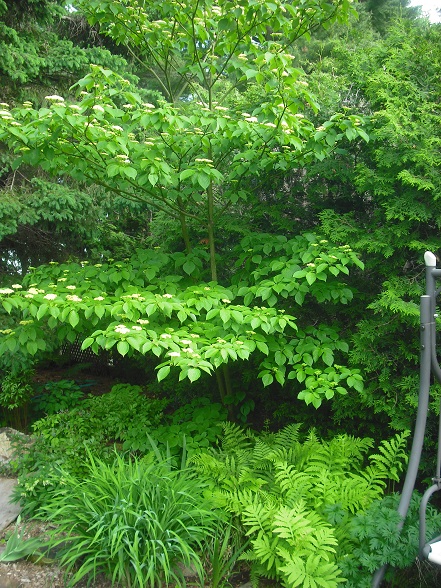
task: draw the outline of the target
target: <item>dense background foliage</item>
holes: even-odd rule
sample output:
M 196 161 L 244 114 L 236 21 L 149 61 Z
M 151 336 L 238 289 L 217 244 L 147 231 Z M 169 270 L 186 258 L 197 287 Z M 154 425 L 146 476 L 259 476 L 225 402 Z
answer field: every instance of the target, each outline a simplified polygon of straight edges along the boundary
M 352 3 L 342 0 L 204 2 L 81 0 L 67 7 L 60 1 L 0 1 L 0 142 L 0 262 L 3 329 L 0 333 L 3 419 L 27 427 L 30 419 L 48 415 L 35 429 L 44 438 L 63 439 L 52 447 L 65 476 L 87 475 L 64 463 L 69 418 L 82 423 L 87 449 L 108 463 L 109 455 L 98 447 L 116 441 L 135 453 L 150 451 L 150 433 L 160 447 L 182 448 L 184 433 L 192 451 L 215 441 L 223 418 L 273 430 L 299 420 L 325 438 L 350 432 L 379 441 L 412 428 L 418 397 L 418 301 L 424 287 L 423 254 L 428 249 L 440 255 L 440 25 L 429 23 L 403 0 Z M 110 423 L 94 436 L 88 428 L 104 418 L 92 401 L 88 426 L 83 417 L 84 407 L 60 405 L 63 397 L 84 402 L 67 387 L 53 396 L 54 414 L 35 403 L 31 371 L 55 365 L 75 346 L 95 371 L 104 367 L 117 380 L 147 386 L 147 395 L 159 402 L 156 415 L 136 394 L 127 400 L 144 426 L 114 429 Z M 197 406 L 212 406 L 192 432 L 182 424 L 192 419 L 160 422 L 162 407 Z M 259 575 L 266 556 L 257 555 L 249 505 L 244 498 L 234 513 L 253 540 L 247 555 Z M 270 578 L 290 577 L 291 586 L 306 581 L 294 564 L 271 559 L 265 565 Z M 57 481 L 57 472 L 38 462 L 21 464 L 30 479 Z M 322 574 L 330 586 L 338 583 L 338 549 Z M 34 512 L 42 499 L 32 481 L 27 498 Z M 266 489 L 284 495 L 276 473 Z M 434 385 L 432 408 L 437 413 L 440 390 Z M 122 387 L 108 397 L 111 403 L 128 392 Z M 72 463 L 78 462 L 78 443 L 70 447 Z M 354 523 L 344 520 L 347 542 Z M 330 513 L 316 526 L 333 524 Z M 388 559 L 378 554 L 371 559 L 379 564 Z M 435 419 L 429 419 L 429 446 Z M 348 579 L 356 572 L 340 567 Z M 395 553 L 389 561 L 403 563 Z

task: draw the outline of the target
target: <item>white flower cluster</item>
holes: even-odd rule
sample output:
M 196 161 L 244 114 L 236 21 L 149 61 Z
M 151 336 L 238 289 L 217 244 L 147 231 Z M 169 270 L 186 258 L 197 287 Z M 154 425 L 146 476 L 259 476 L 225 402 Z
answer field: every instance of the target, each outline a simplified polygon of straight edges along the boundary
M 121 334 L 127 334 L 131 332 L 131 330 L 124 325 L 120 324 L 115 327 L 115 332 Z

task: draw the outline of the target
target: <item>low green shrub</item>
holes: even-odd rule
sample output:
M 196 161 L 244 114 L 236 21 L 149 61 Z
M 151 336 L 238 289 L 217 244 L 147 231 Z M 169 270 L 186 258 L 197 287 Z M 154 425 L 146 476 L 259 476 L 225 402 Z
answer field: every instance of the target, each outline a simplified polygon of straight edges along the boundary
M 38 414 L 51 415 L 62 411 L 69 410 L 79 405 L 84 396 L 84 394 L 80 387 L 72 380 L 59 380 L 61 381 L 46 382 L 43 386 L 40 394 L 33 399 L 33 407 Z
M 95 397 L 90 397 L 82 401 L 79 406 L 65 411 L 50 414 L 34 423 L 33 443 L 30 447 L 22 448 L 17 444 L 13 466 L 18 477 L 18 483 L 14 491 L 14 499 L 21 502 L 26 514 L 33 514 L 38 507 L 45 502 L 48 491 L 56 488 L 64 482 L 63 472 L 68 472 L 81 478 L 87 474 L 86 459 L 87 451 L 103 460 L 108 460 L 114 444 L 123 442 L 128 431 L 133 428 L 141 430 L 144 436 L 162 420 L 162 409 L 166 406 L 167 401 L 145 398 L 140 387 L 126 384 L 120 384 L 113 387 L 110 393 Z
M 219 403 L 212 402 L 209 398 L 202 397 L 194 400 L 177 409 L 168 419 L 168 423 L 159 425 L 149 432 L 158 444 L 169 447 L 173 453 L 179 453 L 182 449 L 184 441 L 189 454 L 215 444 L 222 430 L 222 424 L 227 417 L 227 409 Z M 128 449 L 139 449 L 145 452 L 149 447 L 149 442 L 145 433 L 133 439 L 134 430 L 128 432 L 128 439 L 124 446 Z
M 85 577 L 92 579 L 103 572 L 115 582 L 119 582 L 124 586 L 136 588 L 156 587 L 172 581 L 181 586 L 185 585 L 180 566 L 192 567 L 203 585 L 204 570 L 201 555 L 204 543 L 213 536 L 221 518 L 220 513 L 204 495 L 206 484 L 187 469 L 172 469 L 170 459 L 159 459 L 152 453 L 141 459 L 116 455 L 111 463 L 94 458 L 89 453 L 86 476 L 82 478 L 63 471 L 63 486 L 50 492 L 46 502 L 39 510 L 39 515 L 52 521 L 59 527 L 50 544 L 51 547 L 61 547 L 59 552 L 61 564 L 72 574 L 69 585 L 74 585 Z
M 345 531 L 353 547 L 340 558 L 340 567 L 347 580 L 346 588 L 370 588 L 373 573 L 383 565 L 387 565 L 386 580 L 390 581 L 393 586 L 405 586 L 418 585 L 416 580 L 414 584 L 410 579 L 411 568 L 419 551 L 419 508 L 422 497 L 415 491 L 402 529 L 398 526 L 401 518 L 397 511 L 400 495 L 393 494 L 374 501 L 366 511 L 358 513 L 348 520 Z M 432 538 L 439 535 L 441 527 L 441 513 L 429 506 L 426 519 L 427 523 L 427 537 Z

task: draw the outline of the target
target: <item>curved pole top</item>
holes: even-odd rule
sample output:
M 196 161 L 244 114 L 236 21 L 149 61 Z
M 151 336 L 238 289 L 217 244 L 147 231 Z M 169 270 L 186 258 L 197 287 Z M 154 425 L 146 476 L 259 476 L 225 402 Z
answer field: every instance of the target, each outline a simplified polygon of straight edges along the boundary
M 424 255 L 424 259 L 426 267 L 436 267 L 436 257 L 432 252 L 428 251 L 426 251 Z

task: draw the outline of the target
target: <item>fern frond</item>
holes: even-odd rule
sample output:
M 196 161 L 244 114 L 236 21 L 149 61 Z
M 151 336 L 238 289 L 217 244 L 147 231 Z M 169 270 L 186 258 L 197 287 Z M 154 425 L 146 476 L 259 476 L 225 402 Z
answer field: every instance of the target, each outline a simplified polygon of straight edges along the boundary
M 253 466 L 258 469 L 271 469 L 272 456 L 273 448 L 261 439 L 257 438 L 253 449 L 251 458 L 253 463 Z
M 225 453 L 236 452 L 240 450 L 249 450 L 252 446 L 255 436 L 250 430 L 244 431 L 243 428 L 236 424 L 231 422 L 226 422 L 222 424 L 223 433 L 221 439 L 222 448 Z
M 364 508 L 370 504 L 374 500 L 381 497 L 384 493 L 384 488 L 387 486 L 383 479 L 387 479 L 387 475 L 383 472 L 380 472 L 375 468 L 368 466 L 358 474 L 351 474 L 351 478 L 353 478 L 362 490 L 365 496 L 365 500 L 361 507 Z
M 274 435 L 274 444 L 279 447 L 289 448 L 294 444 L 299 441 L 301 424 L 293 423 L 286 426 Z
M 277 536 L 273 537 L 262 532 L 261 532 L 256 539 L 252 541 L 254 551 L 261 565 L 265 568 L 267 573 L 274 569 L 278 570 L 282 562 L 279 557 L 278 548 L 279 539 Z
M 308 543 L 311 535 L 315 530 L 310 517 L 313 513 L 309 512 L 306 508 L 304 501 L 299 501 L 296 508 L 290 509 L 286 507 L 281 507 L 277 513 L 275 513 L 273 523 L 273 532 L 277 534 L 281 539 L 286 539 L 291 546 L 296 548 L 296 551 L 301 548 L 304 538 L 307 538 Z
M 341 577 L 341 572 L 334 563 L 324 562 L 318 555 L 312 554 L 305 561 L 293 553 L 288 562 L 279 569 L 286 578 L 285 586 L 289 586 L 293 588 L 300 586 L 303 588 L 337 588 L 338 584 L 347 581 Z
M 297 500 L 300 498 L 307 498 L 311 491 L 313 484 L 311 478 L 307 473 L 297 471 L 294 465 L 289 465 L 285 462 L 276 462 L 274 465 L 274 478 L 276 485 L 280 488 L 280 492 L 286 501 L 293 497 Z
M 391 440 L 383 440 L 378 449 L 381 453 L 371 455 L 369 459 L 373 467 L 377 469 L 379 473 L 387 474 L 387 479 L 399 482 L 399 474 L 403 469 L 408 457 L 406 449 L 407 447 L 407 439 L 410 435 L 410 431 L 405 431 L 396 434 Z

